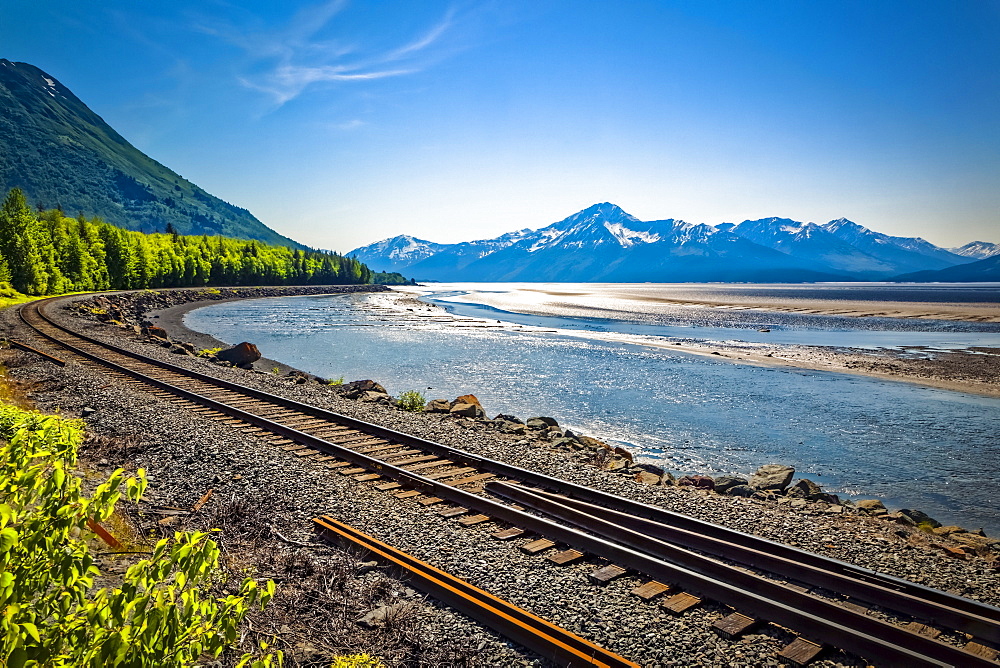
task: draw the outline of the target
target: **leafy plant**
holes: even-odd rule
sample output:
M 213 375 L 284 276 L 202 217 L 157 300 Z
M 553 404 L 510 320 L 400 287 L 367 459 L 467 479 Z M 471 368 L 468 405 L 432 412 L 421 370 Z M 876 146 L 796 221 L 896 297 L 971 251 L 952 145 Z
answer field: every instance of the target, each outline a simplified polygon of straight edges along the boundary
M 196 356 L 201 357 L 209 357 L 215 355 L 223 349 L 222 347 L 218 347 L 214 348 L 207 348 L 199 350 L 196 354 Z
M 410 390 L 401 394 L 397 401 L 397 405 L 403 410 L 415 412 L 422 411 L 426 404 L 426 399 L 424 395 L 418 391 Z
M 342 376 L 336 379 L 332 379 L 328 380 L 327 385 L 336 386 L 343 385 L 346 377 Z
M 119 468 L 88 497 L 81 490 L 81 478 L 73 474 L 83 433 L 82 423 L 0 405 L 0 579 L 0 664 L 8 667 L 35 666 L 179 667 L 192 665 L 203 656 L 217 657 L 237 640 L 239 626 L 253 605 L 263 606 L 274 596 L 274 582 L 262 587 L 249 577 L 224 597 L 210 593 L 219 578 L 219 547 L 204 533 L 178 533 L 157 543 L 150 557 L 130 566 L 117 589 L 94 589 L 95 578 L 100 575 L 86 542 L 77 538 L 90 522 L 107 522 L 123 492 L 137 502 L 147 486 L 143 470 L 128 479 Z M 244 653 L 238 665 L 250 668 L 281 666 L 281 652 L 256 656 Z
M 330 668 L 385 668 L 385 665 L 379 660 L 367 654 L 357 654 L 345 656 L 336 657 Z

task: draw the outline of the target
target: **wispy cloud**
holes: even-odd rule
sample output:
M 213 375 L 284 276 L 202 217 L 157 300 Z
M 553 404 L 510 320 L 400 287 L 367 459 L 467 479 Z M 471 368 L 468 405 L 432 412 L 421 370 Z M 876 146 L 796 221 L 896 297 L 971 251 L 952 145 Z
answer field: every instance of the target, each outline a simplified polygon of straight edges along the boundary
M 444 17 L 415 39 L 396 48 L 372 50 L 350 38 L 326 39 L 319 37 L 336 30 L 335 20 L 346 8 L 346 0 L 329 0 L 324 3 L 301 9 L 282 26 L 256 30 L 213 22 L 197 24 L 195 29 L 222 39 L 244 51 L 247 57 L 246 71 L 237 78 L 242 85 L 266 94 L 277 108 L 300 96 L 312 86 L 326 82 L 358 82 L 397 77 L 421 71 L 425 66 L 427 53 L 454 25 L 454 11 L 449 8 Z

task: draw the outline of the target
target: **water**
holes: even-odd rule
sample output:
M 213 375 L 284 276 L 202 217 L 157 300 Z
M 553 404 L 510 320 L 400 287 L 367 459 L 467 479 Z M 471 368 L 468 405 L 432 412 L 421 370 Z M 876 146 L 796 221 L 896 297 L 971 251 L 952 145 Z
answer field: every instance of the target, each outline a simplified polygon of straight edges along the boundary
M 450 398 L 470 392 L 476 394 L 491 414 L 552 415 L 569 428 L 617 442 L 677 473 L 747 473 L 764 463 L 786 463 L 838 494 L 882 498 L 888 506 L 920 508 L 942 521 L 1000 534 L 1000 513 L 994 500 L 1000 495 L 996 471 L 1000 465 L 1000 400 L 838 373 L 754 367 L 642 345 L 646 333 L 628 343 L 601 339 L 601 331 L 572 331 L 580 322 L 547 316 L 543 325 L 467 318 L 391 294 L 280 298 L 223 303 L 190 312 L 185 324 L 229 342 L 254 341 L 265 356 L 325 377 L 375 378 L 394 394 L 416 388 L 431 398 Z M 606 332 L 622 328 L 613 321 L 602 322 Z M 988 345 L 998 345 L 997 334 L 985 334 Z M 542 330 L 559 324 L 556 332 Z

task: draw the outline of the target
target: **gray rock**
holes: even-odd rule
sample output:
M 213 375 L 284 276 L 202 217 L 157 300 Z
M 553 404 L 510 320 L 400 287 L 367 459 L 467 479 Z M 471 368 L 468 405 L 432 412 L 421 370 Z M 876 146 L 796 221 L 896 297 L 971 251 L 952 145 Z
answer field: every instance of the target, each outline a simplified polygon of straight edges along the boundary
M 526 421 L 527 427 L 535 429 L 546 429 L 552 427 L 558 427 L 558 423 L 554 418 L 548 417 L 531 417 Z
M 905 508 L 898 511 L 899 514 L 908 517 L 916 525 L 928 524 L 933 528 L 941 527 L 941 523 L 919 510 Z
M 756 490 L 748 485 L 736 485 L 731 487 L 726 491 L 726 495 L 747 498 L 751 497 L 755 494 Z
M 717 493 L 722 494 L 726 494 L 730 488 L 740 485 L 748 485 L 748 480 L 742 477 L 725 475 L 714 478 L 714 488 Z
M 451 409 L 451 402 L 443 399 L 437 399 L 429 401 L 425 406 L 424 412 L 433 413 L 448 413 Z
M 795 472 L 795 468 L 777 464 L 769 464 L 760 467 L 751 478 L 748 485 L 758 490 L 771 491 L 783 491 L 789 484 Z

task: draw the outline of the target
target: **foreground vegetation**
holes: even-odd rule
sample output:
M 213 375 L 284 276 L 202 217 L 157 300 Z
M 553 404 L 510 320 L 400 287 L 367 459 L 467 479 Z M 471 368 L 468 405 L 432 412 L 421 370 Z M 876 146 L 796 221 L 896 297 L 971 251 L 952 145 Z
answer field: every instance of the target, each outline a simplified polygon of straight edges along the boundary
M 83 433 L 81 423 L 2 405 L 0 411 L 0 611 L 0 664 L 12 668 L 25 666 L 162 667 L 190 666 L 207 657 L 217 657 L 237 640 L 238 628 L 252 607 L 266 605 L 276 591 L 273 581 L 261 586 L 251 578 L 227 586 L 228 596 L 213 593 L 226 584 L 218 565 L 219 547 L 205 532 L 180 532 L 157 543 L 148 557 L 129 567 L 117 587 L 94 588 L 100 574 L 85 537 L 89 522 L 104 522 L 111 516 L 123 492 L 135 503 L 147 486 L 142 470 L 128 479 L 119 468 L 89 496 L 83 492 L 75 464 Z M 244 654 L 236 665 L 258 668 L 282 665 L 281 652 L 270 654 L 263 645 L 260 655 Z
M 146 234 L 115 227 L 96 218 L 66 217 L 60 210 L 32 211 L 21 189 L 13 188 L 0 206 L 0 287 L 6 284 L 23 295 L 52 295 L 66 292 L 221 285 L 309 285 L 383 283 L 406 283 L 401 275 L 374 273 L 357 259 L 330 252 L 300 250 L 256 241 L 214 236 L 183 236 L 169 229 L 164 233 Z

